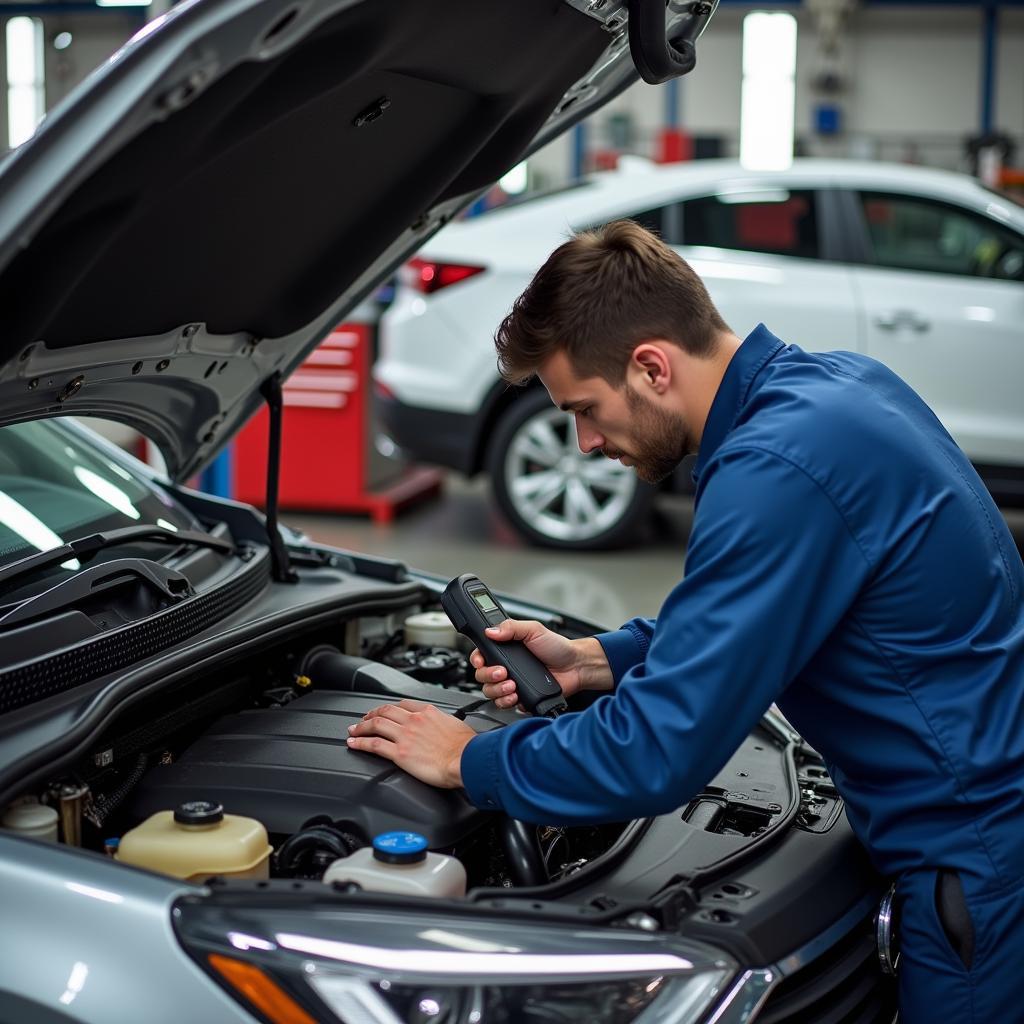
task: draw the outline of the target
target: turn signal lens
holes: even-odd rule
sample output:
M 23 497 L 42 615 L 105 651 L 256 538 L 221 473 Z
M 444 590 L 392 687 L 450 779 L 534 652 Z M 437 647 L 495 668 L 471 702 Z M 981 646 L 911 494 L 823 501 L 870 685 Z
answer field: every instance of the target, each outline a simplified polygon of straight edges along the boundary
M 218 954 L 209 954 L 208 959 L 210 964 L 234 989 L 274 1024 L 318 1024 L 314 1019 L 258 967 Z

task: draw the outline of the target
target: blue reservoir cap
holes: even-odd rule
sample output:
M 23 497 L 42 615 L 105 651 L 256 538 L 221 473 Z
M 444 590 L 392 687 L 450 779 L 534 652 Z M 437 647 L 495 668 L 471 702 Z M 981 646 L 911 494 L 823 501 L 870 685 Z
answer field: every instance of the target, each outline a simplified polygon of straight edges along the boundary
M 414 832 L 394 831 L 380 834 L 373 839 L 374 858 L 379 861 L 395 864 L 409 864 L 419 862 L 426 858 L 428 843 L 424 836 Z

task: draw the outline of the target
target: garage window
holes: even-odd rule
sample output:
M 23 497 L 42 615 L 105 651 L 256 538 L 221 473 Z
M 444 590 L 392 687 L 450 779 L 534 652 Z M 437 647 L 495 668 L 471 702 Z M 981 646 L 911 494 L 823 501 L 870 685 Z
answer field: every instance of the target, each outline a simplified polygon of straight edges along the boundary
M 873 193 L 858 193 L 867 229 L 870 253 L 876 265 L 898 269 L 999 279 L 1024 280 L 1024 238 L 1007 228 L 981 215 L 953 205 L 916 197 Z
M 818 234 L 814 192 L 810 190 L 773 190 L 754 193 L 710 196 L 689 200 L 682 204 L 682 236 L 684 244 L 808 258 L 819 258 Z
M 20 16 L 9 19 L 6 23 L 8 145 L 14 149 L 32 136 L 44 113 L 43 22 L 38 18 Z

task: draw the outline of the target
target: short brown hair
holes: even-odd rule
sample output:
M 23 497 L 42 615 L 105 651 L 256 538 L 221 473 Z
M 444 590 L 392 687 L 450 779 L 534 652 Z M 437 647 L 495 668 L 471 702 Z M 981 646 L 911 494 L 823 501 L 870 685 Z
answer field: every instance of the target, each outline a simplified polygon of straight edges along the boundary
M 541 364 L 556 351 L 565 350 L 576 373 L 583 377 L 599 376 L 618 387 L 624 380 L 630 352 L 639 342 L 661 337 L 700 357 L 712 353 L 718 332 L 729 330 L 699 277 L 676 252 L 655 235 L 628 219 L 579 233 L 556 249 L 541 267 L 495 333 L 500 373 L 508 382 L 521 383 L 536 373 Z

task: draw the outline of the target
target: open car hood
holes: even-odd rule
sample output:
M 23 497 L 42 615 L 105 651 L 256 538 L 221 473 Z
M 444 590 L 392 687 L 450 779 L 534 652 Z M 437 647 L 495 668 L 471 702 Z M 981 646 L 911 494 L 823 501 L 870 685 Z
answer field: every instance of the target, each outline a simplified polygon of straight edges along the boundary
M 622 90 L 647 68 L 630 42 L 626 3 L 615 0 L 188 0 L 138 33 L 41 125 L 35 136 L 0 165 L 0 424 L 52 415 L 88 415 L 120 421 L 144 433 L 160 446 L 172 478 L 182 480 L 207 464 L 259 406 L 261 385 L 275 373 L 287 376 L 344 315 L 459 210 L 518 161 Z M 703 29 L 715 4 L 658 2 L 650 7 L 692 41 Z

